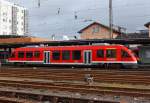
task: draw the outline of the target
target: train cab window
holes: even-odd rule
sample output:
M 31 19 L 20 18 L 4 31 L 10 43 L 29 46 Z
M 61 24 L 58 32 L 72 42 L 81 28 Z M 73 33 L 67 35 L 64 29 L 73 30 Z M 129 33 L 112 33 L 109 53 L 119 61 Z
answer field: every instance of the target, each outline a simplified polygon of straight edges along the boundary
M 125 50 L 121 50 L 121 57 L 124 58 L 130 57 L 130 56 Z
M 116 49 L 108 49 L 106 52 L 106 57 L 109 58 L 116 58 Z
M 60 51 L 54 51 L 53 50 L 52 55 L 53 60 L 60 60 Z
M 18 58 L 24 58 L 24 52 L 18 52 Z
M 76 50 L 72 51 L 72 59 L 75 60 L 80 60 L 81 58 L 81 51 L 79 50 Z
M 97 50 L 97 57 L 100 58 L 104 58 L 104 50 Z
M 63 51 L 62 52 L 62 60 L 69 60 L 70 58 L 70 51 L 66 50 L 65 50 Z
M 26 58 L 32 58 L 33 56 L 33 52 L 26 52 Z
M 39 51 L 35 51 L 34 54 L 34 55 L 35 58 L 39 58 L 40 56 L 40 52 Z

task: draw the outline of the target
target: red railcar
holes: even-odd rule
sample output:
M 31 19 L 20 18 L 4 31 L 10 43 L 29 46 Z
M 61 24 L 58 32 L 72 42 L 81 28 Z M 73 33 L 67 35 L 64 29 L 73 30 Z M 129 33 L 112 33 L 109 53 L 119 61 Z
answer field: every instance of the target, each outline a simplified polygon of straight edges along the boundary
M 53 65 L 51 64 L 59 65 L 63 64 L 64 65 L 91 65 L 110 64 L 133 64 L 137 64 L 137 60 L 132 51 L 124 46 L 120 45 L 99 45 L 83 46 L 79 45 L 81 46 L 60 46 L 42 47 L 28 47 L 18 48 L 13 51 L 11 56 L 8 60 L 8 62 L 17 63 L 21 63 L 40 64 L 46 64 Z

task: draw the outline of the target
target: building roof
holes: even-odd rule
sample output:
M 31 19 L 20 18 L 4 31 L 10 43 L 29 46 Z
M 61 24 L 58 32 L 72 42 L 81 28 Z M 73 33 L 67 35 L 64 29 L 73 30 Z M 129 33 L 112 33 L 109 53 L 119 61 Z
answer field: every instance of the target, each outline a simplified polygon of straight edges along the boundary
M 126 39 L 97 39 L 81 40 L 73 40 L 57 41 L 52 41 L 38 42 L 34 42 L 30 43 L 32 42 L 20 43 L 14 43 L 10 44 L 6 43 L 0 43 L 0 48 L 14 48 L 18 47 L 31 46 L 39 45 L 39 46 L 41 45 L 45 46 L 43 45 L 50 46 L 63 46 L 67 45 L 65 46 L 70 45 L 91 45 L 97 43 L 103 43 L 118 44 L 124 44 L 122 45 L 127 44 L 150 44 L 150 39 L 148 38 L 142 38 L 134 39 L 136 38 L 132 39 L 128 39 L 124 38 Z
M 148 27 L 149 27 L 150 23 L 149 21 L 148 23 L 147 23 L 143 26 Z
M 2 44 L 6 43 L 10 44 L 21 43 L 28 43 L 41 42 L 50 41 L 50 40 L 42 38 L 34 37 L 20 36 L 9 36 L 11 37 L 7 36 L 9 37 L 6 36 L 2 37 L 1 35 L 0 38 L 0 43 L 4 43 Z
M 79 31 L 78 32 L 78 33 L 82 33 L 85 29 L 87 29 L 93 25 L 97 24 L 98 25 L 103 27 L 107 29 L 111 29 L 109 27 L 103 24 L 96 22 L 94 22 L 90 24 Z M 119 33 L 119 34 L 121 33 L 117 30 L 113 29 L 113 32 Z

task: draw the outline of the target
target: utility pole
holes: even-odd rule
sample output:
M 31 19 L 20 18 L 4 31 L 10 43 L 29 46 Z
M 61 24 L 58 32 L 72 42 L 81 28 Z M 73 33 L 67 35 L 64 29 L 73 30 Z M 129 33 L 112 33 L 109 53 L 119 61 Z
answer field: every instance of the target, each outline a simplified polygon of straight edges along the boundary
M 113 15 L 112 4 L 112 0 L 109 0 L 109 24 L 110 30 L 109 35 L 110 33 L 110 39 L 114 38 L 113 37 Z
M 40 0 L 38 0 L 38 7 L 40 7 Z

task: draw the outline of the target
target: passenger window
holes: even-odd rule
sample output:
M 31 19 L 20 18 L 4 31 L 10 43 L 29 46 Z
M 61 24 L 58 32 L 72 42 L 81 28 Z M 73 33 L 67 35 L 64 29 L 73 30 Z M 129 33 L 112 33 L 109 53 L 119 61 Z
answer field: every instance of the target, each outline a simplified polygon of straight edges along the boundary
M 75 60 L 80 60 L 81 58 L 81 51 L 79 50 L 76 50 L 72 51 L 72 59 Z
M 116 58 L 116 49 L 110 49 L 106 51 L 106 57 L 109 58 Z
M 33 56 L 33 52 L 26 52 L 26 58 L 32 58 Z
M 104 50 L 97 50 L 97 57 L 100 58 L 104 58 Z
M 34 54 L 34 55 L 35 58 L 39 58 L 40 56 L 40 52 L 39 51 L 35 51 Z
M 53 51 L 52 56 L 53 60 L 60 60 L 60 51 Z
M 24 52 L 18 52 L 18 58 L 24 58 Z
M 130 56 L 125 50 L 121 50 L 121 57 L 124 58 L 130 57 Z
M 70 58 L 70 51 L 66 50 L 65 50 L 63 51 L 62 52 L 62 60 L 69 60 Z

